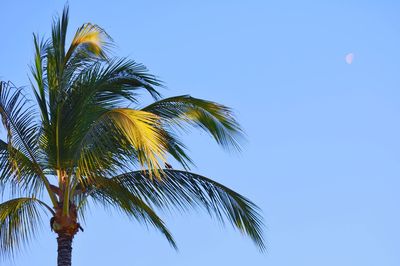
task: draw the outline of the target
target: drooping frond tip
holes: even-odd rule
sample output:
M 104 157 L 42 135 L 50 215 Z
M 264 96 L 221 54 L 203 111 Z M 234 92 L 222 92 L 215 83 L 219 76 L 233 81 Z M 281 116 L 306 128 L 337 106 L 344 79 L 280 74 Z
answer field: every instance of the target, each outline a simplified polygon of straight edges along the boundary
M 91 196 L 95 201 L 105 206 L 110 205 L 123 212 L 130 218 L 132 218 L 139 222 L 143 222 L 151 225 L 157 229 L 163 234 L 173 248 L 177 249 L 177 246 L 173 237 L 162 220 L 150 206 L 138 196 L 130 192 L 129 189 L 124 186 L 117 180 L 104 178 L 102 179 L 97 179 L 97 182 L 90 187 L 90 191 Z
M 200 128 L 210 134 L 216 141 L 220 145 L 224 148 L 230 150 L 235 150 L 240 151 L 240 144 L 244 138 L 244 133 L 230 108 L 217 103 L 192 97 L 188 95 L 183 95 L 163 99 L 147 106 L 143 110 L 154 113 L 162 118 L 167 126 L 174 125 L 180 128 L 185 128 L 188 126 L 192 126 Z
M 263 236 L 263 222 L 257 206 L 245 197 L 219 183 L 200 175 L 184 171 L 165 169 L 162 174 L 162 179 L 149 179 L 149 172 L 137 171 L 118 176 L 112 179 L 130 191 L 132 194 L 140 196 L 149 204 L 162 209 L 167 209 L 174 207 L 178 209 L 185 210 L 189 207 L 197 207 L 204 208 L 211 216 L 215 217 L 222 222 L 227 221 L 244 234 L 250 237 L 262 252 L 266 248 Z
M 66 56 L 67 60 L 74 54 L 78 54 L 80 53 L 85 56 L 90 56 L 91 54 L 95 56 L 99 56 L 101 58 L 106 59 L 108 58 L 107 53 L 108 49 L 112 46 L 112 39 L 106 32 L 106 31 L 97 25 L 90 23 L 86 23 L 79 28 L 76 32 Z
M 2 258 L 14 256 L 16 252 L 25 247 L 30 240 L 35 236 L 41 223 L 40 215 L 44 208 L 51 210 L 46 204 L 34 198 L 16 198 L 0 204 L 0 254 Z

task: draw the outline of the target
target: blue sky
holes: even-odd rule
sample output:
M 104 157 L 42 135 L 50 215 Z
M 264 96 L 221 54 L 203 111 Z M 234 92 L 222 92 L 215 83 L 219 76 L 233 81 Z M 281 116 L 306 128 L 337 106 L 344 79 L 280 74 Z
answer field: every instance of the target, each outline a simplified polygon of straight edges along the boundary
M 168 89 L 163 92 L 165 96 L 189 93 L 194 96 L 214 100 L 233 107 L 248 136 L 242 154 L 227 154 L 203 134 L 195 132 L 185 137 L 197 166 L 195 171 L 220 181 L 252 199 L 262 208 L 267 228 L 265 234 L 268 244 L 268 253 L 260 254 L 251 242 L 229 227 L 223 228 L 200 211 L 184 215 L 162 214 L 181 248 L 176 253 L 157 232 L 94 206 L 85 226 L 85 232 L 77 235 L 74 242 L 73 265 L 136 265 L 140 266 L 165 265 L 199 265 L 344 266 L 400 266 L 400 155 L 400 32 L 399 3 L 395 1 L 139 1 L 71 1 L 70 5 L 70 35 L 84 22 L 97 23 L 106 29 L 116 42 L 115 55 L 128 56 L 146 65 L 167 83 Z M 63 1 L 1 1 L 0 6 L 0 77 L 21 86 L 28 85 L 28 67 L 33 55 L 32 32 L 49 35 L 51 18 L 62 10 Z M 41 236 L 15 261 L 13 265 L 56 265 L 56 242 L 45 221 Z M 346 64 L 344 56 L 354 52 L 353 64 Z

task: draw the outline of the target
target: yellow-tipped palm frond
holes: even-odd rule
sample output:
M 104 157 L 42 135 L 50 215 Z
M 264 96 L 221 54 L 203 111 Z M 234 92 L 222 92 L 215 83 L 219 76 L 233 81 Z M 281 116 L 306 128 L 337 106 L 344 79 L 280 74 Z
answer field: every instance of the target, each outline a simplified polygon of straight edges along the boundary
M 109 111 L 104 117 L 111 120 L 123 134 L 132 146 L 136 149 L 139 161 L 142 167 L 146 167 L 151 170 L 160 168 L 160 160 L 165 162 L 166 148 L 166 141 L 160 129 L 160 124 L 159 117 L 151 113 L 143 111 L 125 108 L 120 108 Z M 154 172 L 157 176 L 158 171 Z
M 105 59 L 107 57 L 105 52 L 110 45 L 112 40 L 108 34 L 100 27 L 90 23 L 88 23 L 81 26 L 77 31 L 73 39 L 70 47 L 66 55 L 66 63 L 72 56 L 80 54 L 80 56 L 87 56 L 91 55 L 98 56 Z
M 117 171 L 130 166 L 128 165 L 137 162 L 142 169 L 149 169 L 158 177 L 158 170 L 161 162 L 165 161 L 167 141 L 160 126 L 159 117 L 151 113 L 139 110 L 124 108 L 115 108 L 104 113 L 91 128 L 82 144 L 80 155 L 78 171 L 78 176 L 90 178 L 99 175 L 104 176 L 112 173 L 115 167 Z M 98 170 L 92 175 L 94 168 Z
M 221 104 L 192 97 L 188 95 L 184 95 L 182 96 L 176 96 L 160 100 L 142 109 L 160 116 L 166 126 L 177 126 L 181 128 L 185 128 L 189 125 L 201 128 L 207 132 L 224 148 L 229 149 L 240 150 L 240 142 L 243 137 L 243 132 L 236 120 L 231 109 Z

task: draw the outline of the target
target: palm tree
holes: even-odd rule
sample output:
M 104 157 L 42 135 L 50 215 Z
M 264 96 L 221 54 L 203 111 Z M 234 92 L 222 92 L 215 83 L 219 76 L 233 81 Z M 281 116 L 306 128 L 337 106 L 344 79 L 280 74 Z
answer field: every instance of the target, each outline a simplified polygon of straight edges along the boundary
M 265 249 L 262 233 L 262 222 L 257 206 L 244 197 L 219 183 L 200 175 L 189 172 L 192 162 L 178 136 L 189 127 L 195 127 L 207 131 L 223 148 L 238 149 L 242 132 L 230 109 L 220 104 L 184 95 L 163 99 L 156 89 L 163 84 L 141 64 L 126 58 L 116 58 L 109 55 L 113 40 L 101 27 L 91 24 L 85 24 L 76 31 L 70 46 L 66 48 L 66 39 L 68 20 L 68 7 L 65 7 L 62 16 L 53 21 L 51 38 L 44 40 L 34 35 L 35 52 L 31 83 L 36 101 L 29 101 L 23 90 L 8 82 L 0 82 L 0 112 L 7 136 L 6 140 L 0 140 L 0 183 L 2 190 L 10 191 L 11 199 L 0 204 L 0 251 L 3 256 L 12 256 L 34 236 L 44 214 L 50 215 L 50 227 L 57 234 L 59 266 L 71 265 L 72 240 L 82 227 L 78 222 L 84 218 L 86 205 L 95 202 L 121 210 L 127 216 L 154 226 L 163 234 L 172 246 L 177 248 L 173 238 L 155 210 L 202 208 L 219 221 L 227 221 L 251 238 L 261 250 Z M 139 90 L 147 91 L 154 99 L 153 103 L 143 108 L 137 107 Z M 166 158 L 173 158 L 185 170 L 176 170 L 166 163 Z

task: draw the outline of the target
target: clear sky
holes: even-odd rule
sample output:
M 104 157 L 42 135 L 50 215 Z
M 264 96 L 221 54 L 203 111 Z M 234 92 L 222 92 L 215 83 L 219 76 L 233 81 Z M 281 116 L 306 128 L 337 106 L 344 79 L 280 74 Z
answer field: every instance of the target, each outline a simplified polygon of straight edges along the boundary
M 116 42 L 115 55 L 130 57 L 146 65 L 168 84 L 165 96 L 189 93 L 193 96 L 214 100 L 234 108 L 249 138 L 242 154 L 227 154 L 203 134 L 195 133 L 185 138 L 197 165 L 195 171 L 220 181 L 252 199 L 262 208 L 267 228 L 268 253 L 260 254 L 251 242 L 229 227 L 223 228 L 202 212 L 193 212 L 185 215 L 162 214 L 181 248 L 176 253 L 159 233 L 94 206 L 85 226 L 85 232 L 77 235 L 74 241 L 73 265 L 192 266 L 218 265 L 325 266 L 400 266 L 400 5 L 399 1 L 353 1 L 347 0 L 339 1 L 252 1 L 160 1 L 82 1 L 72 0 L 70 4 L 70 35 L 84 22 L 97 23 L 106 29 Z M 64 1 L 15 1 L 0 2 L 0 77 L 21 86 L 29 84 L 27 75 L 33 52 L 32 32 L 49 35 L 51 18 L 63 9 Z M 15 261 L 14 265 L 51 266 L 56 262 L 56 240 L 46 221 L 41 236 Z M 353 64 L 346 64 L 345 55 L 354 53 Z

